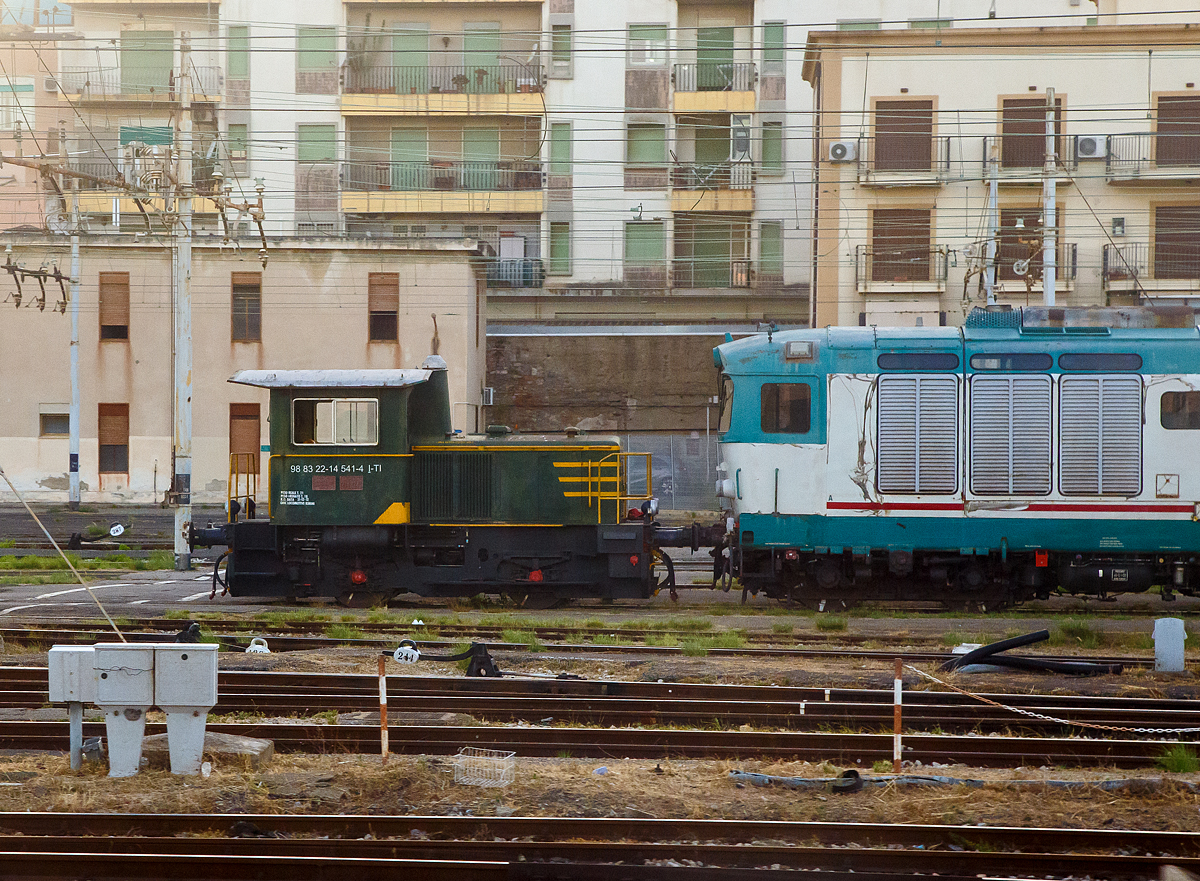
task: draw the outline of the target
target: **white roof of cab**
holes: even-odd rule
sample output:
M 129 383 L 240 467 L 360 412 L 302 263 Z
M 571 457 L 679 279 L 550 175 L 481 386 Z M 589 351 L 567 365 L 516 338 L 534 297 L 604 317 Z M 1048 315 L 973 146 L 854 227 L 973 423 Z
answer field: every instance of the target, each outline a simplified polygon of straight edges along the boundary
M 266 388 L 400 388 L 413 386 L 428 380 L 432 371 L 427 369 L 312 369 L 308 370 L 242 370 L 234 374 L 228 382 Z

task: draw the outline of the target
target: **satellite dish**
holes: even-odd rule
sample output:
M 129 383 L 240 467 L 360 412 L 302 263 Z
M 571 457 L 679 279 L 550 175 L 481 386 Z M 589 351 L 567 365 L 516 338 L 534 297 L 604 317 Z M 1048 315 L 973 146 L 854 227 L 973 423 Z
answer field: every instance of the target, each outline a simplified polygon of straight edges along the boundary
M 109 535 L 114 538 L 122 536 L 125 531 L 125 527 L 118 522 L 114 522 L 109 529 Z

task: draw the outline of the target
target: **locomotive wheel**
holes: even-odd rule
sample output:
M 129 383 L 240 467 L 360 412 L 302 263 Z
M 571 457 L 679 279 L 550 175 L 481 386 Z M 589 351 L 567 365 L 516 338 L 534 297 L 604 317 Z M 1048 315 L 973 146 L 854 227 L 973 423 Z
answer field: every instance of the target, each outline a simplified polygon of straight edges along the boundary
M 508 599 L 522 609 L 534 611 L 546 610 L 563 607 L 570 603 L 568 599 L 560 598 L 549 592 L 532 592 L 522 593 L 513 592 L 504 594 Z
M 363 609 L 386 605 L 387 601 L 393 596 L 388 592 L 362 590 L 345 591 L 336 598 L 336 602 L 343 607 L 350 608 Z

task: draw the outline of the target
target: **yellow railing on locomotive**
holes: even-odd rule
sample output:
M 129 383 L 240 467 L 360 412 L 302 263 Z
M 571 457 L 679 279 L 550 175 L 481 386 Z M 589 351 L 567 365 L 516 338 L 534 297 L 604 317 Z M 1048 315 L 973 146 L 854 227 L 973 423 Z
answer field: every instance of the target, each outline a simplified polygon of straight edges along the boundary
M 227 499 L 227 508 L 230 522 L 236 521 L 236 517 L 232 503 L 237 500 L 241 511 L 249 519 L 252 515 L 256 502 L 260 461 L 260 455 L 257 451 L 247 453 L 230 453 Z
M 587 463 L 586 497 L 590 508 L 595 500 L 597 511 L 597 522 L 602 524 L 604 501 L 615 501 L 615 522 L 619 522 L 626 502 L 647 500 L 651 498 L 652 454 L 637 452 L 617 452 Z M 629 460 L 640 457 L 644 464 L 647 491 L 641 495 L 628 492 Z

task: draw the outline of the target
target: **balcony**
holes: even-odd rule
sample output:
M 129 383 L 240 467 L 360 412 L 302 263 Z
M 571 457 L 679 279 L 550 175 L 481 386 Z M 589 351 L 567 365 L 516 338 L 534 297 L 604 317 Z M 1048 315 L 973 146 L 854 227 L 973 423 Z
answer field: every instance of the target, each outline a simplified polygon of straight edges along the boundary
M 982 167 L 982 181 L 990 181 L 991 165 L 990 159 L 994 148 L 997 159 L 996 170 L 1000 185 L 1041 185 L 1045 177 L 1045 138 L 1020 134 L 1007 136 L 983 138 Z M 1064 173 L 1076 169 L 1075 139 L 1059 136 L 1057 140 L 1057 168 Z M 1070 183 L 1069 179 L 1059 178 L 1059 184 Z
M 674 112 L 753 112 L 755 105 L 756 65 L 751 62 L 731 63 L 690 63 L 674 65 L 672 76 L 674 87 Z
M 140 80 L 154 79 L 157 83 L 131 82 L 128 76 L 123 77 L 121 67 L 82 67 L 64 66 L 58 78 L 61 92 L 82 102 L 97 101 L 122 101 L 178 103 L 177 72 L 173 70 L 161 70 L 148 77 L 145 71 L 139 70 L 137 75 Z M 215 66 L 192 66 L 191 89 L 195 100 L 207 102 L 219 100 L 221 95 L 221 70 Z
M 1200 178 L 1200 135 L 1170 135 L 1141 133 L 1108 136 L 1105 160 L 1106 177 L 1110 183 L 1191 183 Z
M 719 260 L 700 258 L 675 258 L 672 263 L 672 286 L 677 289 L 695 289 L 732 288 L 749 289 L 754 287 L 753 263 L 748 259 Z
M 1016 242 L 1001 242 L 997 250 L 996 280 L 998 292 L 1041 292 L 1044 288 L 1044 264 L 1040 247 Z M 1073 289 L 1077 274 L 1077 244 L 1072 242 L 1059 242 L 1056 251 L 1055 279 L 1058 287 L 1065 290 Z
M 676 163 L 672 166 L 671 181 L 672 191 L 672 211 L 752 211 L 754 206 L 754 194 L 755 168 L 751 162 L 727 162 L 714 164 Z
M 470 160 L 386 161 L 343 163 L 341 173 L 343 210 L 349 212 L 538 212 L 542 211 L 544 178 L 541 163 L 527 160 L 487 161 Z
M 1169 248 L 1164 252 L 1161 246 L 1156 254 L 1148 242 L 1132 242 L 1119 244 L 1106 244 L 1103 249 L 1102 272 L 1103 287 L 1106 293 L 1138 292 L 1144 295 L 1177 295 L 1194 294 L 1200 290 L 1200 248 Z
M 858 180 L 863 186 L 880 187 L 919 187 L 940 186 L 951 177 L 950 168 L 950 137 L 933 138 L 931 134 L 927 140 L 914 138 L 901 149 L 891 149 L 877 150 L 876 140 L 869 138 L 860 138 L 858 142 Z
M 376 65 L 364 68 L 347 67 L 341 104 L 343 113 L 353 115 L 418 113 L 424 115 L 463 115 L 467 114 L 526 115 L 544 113 L 544 71 L 540 64 L 480 66 L 398 66 Z
M 119 200 L 119 213 L 137 213 L 139 209 L 133 199 L 125 192 L 102 183 L 98 180 L 79 179 L 79 198 L 80 212 L 87 214 L 111 214 L 114 200 Z M 129 180 L 141 174 L 125 168 L 118 160 L 78 158 L 71 161 L 72 170 L 100 179 L 113 180 Z M 197 196 L 201 197 L 215 192 L 215 180 L 212 175 L 217 164 L 210 160 L 196 159 L 193 164 L 192 180 Z M 193 200 L 193 210 L 197 213 L 215 213 L 215 205 L 202 198 Z M 147 211 L 164 211 L 162 198 L 148 197 L 142 200 Z M 148 186 L 151 191 L 156 191 L 156 187 Z
M 487 264 L 487 287 L 508 289 L 529 288 L 540 288 L 544 285 L 545 271 L 543 260 L 534 258 L 495 259 Z
M 945 291 L 947 275 L 947 250 L 943 247 L 920 247 L 877 249 L 862 244 L 856 247 L 855 275 L 858 293 L 887 294 L 901 294 L 939 293 Z

